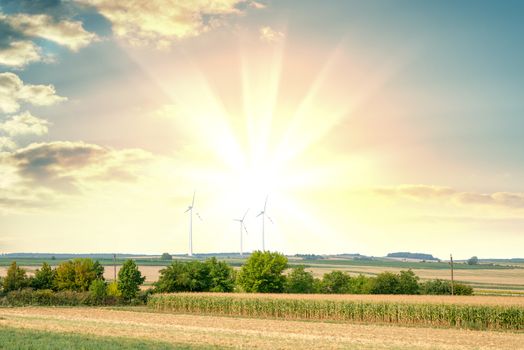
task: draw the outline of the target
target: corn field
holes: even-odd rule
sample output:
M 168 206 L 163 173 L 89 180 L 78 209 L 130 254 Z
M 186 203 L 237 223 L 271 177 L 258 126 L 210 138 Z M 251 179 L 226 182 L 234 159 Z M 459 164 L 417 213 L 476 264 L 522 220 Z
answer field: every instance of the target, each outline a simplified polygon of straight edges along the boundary
M 270 318 L 294 320 L 344 321 L 370 323 L 383 323 L 405 325 L 418 325 L 435 327 L 449 327 L 486 330 L 514 330 L 519 331 L 524 329 L 524 307 L 517 305 L 508 306 L 431 303 L 424 303 L 334 300 L 315 298 L 306 299 L 278 298 L 262 295 L 250 298 L 233 296 L 191 293 L 176 293 L 174 294 L 158 294 L 151 296 L 148 302 L 148 307 L 155 310 L 182 313 L 193 313 L 245 317 Z

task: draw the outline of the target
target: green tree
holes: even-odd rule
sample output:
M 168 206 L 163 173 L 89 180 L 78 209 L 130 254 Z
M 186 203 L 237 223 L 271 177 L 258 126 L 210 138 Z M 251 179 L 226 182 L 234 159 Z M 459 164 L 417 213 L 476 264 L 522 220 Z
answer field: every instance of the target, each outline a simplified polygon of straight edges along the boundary
M 349 293 L 354 294 L 369 294 L 371 290 L 373 282 L 373 278 L 362 275 L 364 274 L 359 274 L 359 275 L 350 279 L 349 288 Z
M 95 279 L 91 284 L 89 288 L 90 295 L 93 301 L 98 304 L 103 303 L 107 295 L 107 286 L 105 281 L 100 279 Z
M 211 283 L 209 275 L 210 266 L 198 261 L 184 262 L 174 261 L 171 265 L 161 270 L 159 280 L 154 283 L 157 292 L 171 292 L 194 291 L 194 292 L 209 291 Z
M 317 292 L 315 283 L 315 279 L 312 273 L 305 270 L 305 266 L 299 266 L 292 269 L 292 270 L 288 275 L 286 279 L 286 284 L 285 289 L 286 293 L 301 293 L 308 294 Z
M 399 278 L 399 294 L 419 294 L 419 289 L 420 289 L 418 281 L 419 279 L 411 269 L 407 271 L 400 271 Z
M 129 300 L 136 296 L 140 289 L 140 285 L 144 283 L 145 279 L 141 274 L 134 260 L 128 259 L 123 265 L 118 274 L 118 287 L 124 299 Z
M 172 260 L 172 255 L 166 252 L 162 254 L 160 258 L 162 260 Z
M 4 292 L 6 292 L 23 289 L 29 286 L 29 280 L 26 275 L 26 271 L 18 266 L 14 260 L 10 266 L 5 277 L 3 279 L 3 286 Z
M 55 289 L 54 283 L 56 272 L 51 267 L 48 263 L 44 262 L 41 268 L 36 270 L 34 277 L 31 282 L 31 287 L 35 289 Z
M 78 258 L 73 260 L 60 263 L 56 269 L 55 283 L 57 288 L 60 290 L 87 291 L 92 282 L 100 275 L 100 268 L 94 263 L 92 259 L 86 258 Z
M 389 272 L 384 272 L 379 274 L 378 274 L 373 283 L 372 287 L 370 291 L 371 294 L 400 294 L 400 282 L 399 275 Z
M 240 287 L 246 292 L 271 293 L 279 293 L 284 291 L 285 277 L 282 272 L 287 268 L 288 259 L 283 255 L 276 252 L 269 252 L 255 251 L 248 259 L 242 267 L 238 276 L 238 282 Z
M 475 256 L 471 257 L 471 258 L 467 260 L 467 264 L 470 265 L 477 265 L 479 263 L 478 258 L 477 256 Z
M 227 263 L 222 261 L 219 261 L 214 257 L 206 260 L 205 263 L 208 267 L 208 271 L 209 273 L 208 277 L 209 281 L 209 291 L 214 292 L 232 292 L 235 286 L 234 271 Z
M 331 294 L 340 294 L 349 293 L 351 285 L 350 286 L 351 280 L 350 276 L 348 273 L 340 271 L 332 271 L 331 273 L 327 273 L 323 275 L 322 284 L 322 293 Z
M 98 279 L 104 281 L 105 279 L 103 275 L 104 275 L 104 268 L 100 263 L 98 260 L 96 260 L 93 265 L 93 269 L 95 274 L 96 279 Z

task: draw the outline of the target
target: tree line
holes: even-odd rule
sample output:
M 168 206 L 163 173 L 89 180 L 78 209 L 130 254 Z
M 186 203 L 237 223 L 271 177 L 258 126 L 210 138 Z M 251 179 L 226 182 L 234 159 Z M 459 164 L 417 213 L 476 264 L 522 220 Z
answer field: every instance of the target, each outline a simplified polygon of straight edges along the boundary
M 3 294 L 26 289 L 58 292 L 65 291 L 88 293 L 92 303 L 121 302 L 127 303 L 147 299 L 148 293 L 197 292 L 236 292 L 259 293 L 309 293 L 344 294 L 451 294 L 451 282 L 444 280 L 430 280 L 421 282 L 412 270 L 397 273 L 383 272 L 373 277 L 361 275 L 354 276 L 342 271 L 334 271 L 324 274 L 322 278 L 317 278 L 303 266 L 292 267 L 288 272 L 288 259 L 280 253 L 255 251 L 237 272 L 230 265 L 213 257 L 202 261 L 192 261 L 186 262 L 176 261 L 160 271 L 160 277 L 149 290 L 140 292 L 140 287 L 145 280 L 134 261 L 130 259 L 125 262 L 119 271 L 117 280 L 109 283 L 103 277 L 104 267 L 97 261 L 87 258 L 80 258 L 62 262 L 55 268 L 44 262 L 41 268 L 37 269 L 32 277 L 27 276 L 26 271 L 13 262 L 1 282 Z M 470 295 L 473 291 L 471 287 L 460 283 L 453 283 L 454 293 L 458 295 Z

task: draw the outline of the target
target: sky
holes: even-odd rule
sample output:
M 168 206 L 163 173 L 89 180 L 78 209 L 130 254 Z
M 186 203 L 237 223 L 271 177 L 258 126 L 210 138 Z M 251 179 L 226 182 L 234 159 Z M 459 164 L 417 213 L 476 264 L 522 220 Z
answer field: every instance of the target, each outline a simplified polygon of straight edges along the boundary
M 441 258 L 454 257 L 508 258 L 524 256 L 524 47 L 522 40 L 524 3 L 520 1 L 288 0 L 0 0 L 0 252 L 64 252 L 187 253 L 189 244 L 189 207 L 194 192 L 193 249 L 195 253 L 240 251 L 240 227 L 237 221 L 248 209 L 243 236 L 243 251 L 262 249 L 262 212 L 266 198 L 265 249 L 287 253 L 357 253 L 379 257 L 395 251 L 425 252 Z

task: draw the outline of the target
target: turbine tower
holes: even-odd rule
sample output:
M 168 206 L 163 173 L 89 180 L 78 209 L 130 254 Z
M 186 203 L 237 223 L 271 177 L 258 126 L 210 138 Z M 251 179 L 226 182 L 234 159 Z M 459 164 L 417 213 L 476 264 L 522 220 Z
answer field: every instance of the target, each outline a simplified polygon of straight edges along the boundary
M 262 250 L 265 251 L 265 226 L 266 210 L 267 206 L 268 196 L 266 196 L 266 197 L 263 209 L 257 216 L 257 217 L 262 216 Z M 268 216 L 267 217 L 272 223 L 272 219 Z
M 244 221 L 248 212 L 249 212 L 249 209 L 247 209 L 242 219 L 234 219 L 234 221 L 238 221 L 240 224 L 240 256 L 243 257 L 243 231 L 245 231 L 247 235 L 248 232 L 246 227 L 244 223 Z
M 193 197 L 190 207 L 189 205 L 185 212 L 185 213 L 189 212 L 189 251 L 188 256 L 193 256 L 192 237 L 192 229 L 193 215 L 193 211 L 195 199 L 196 190 L 195 192 L 194 190 Z

